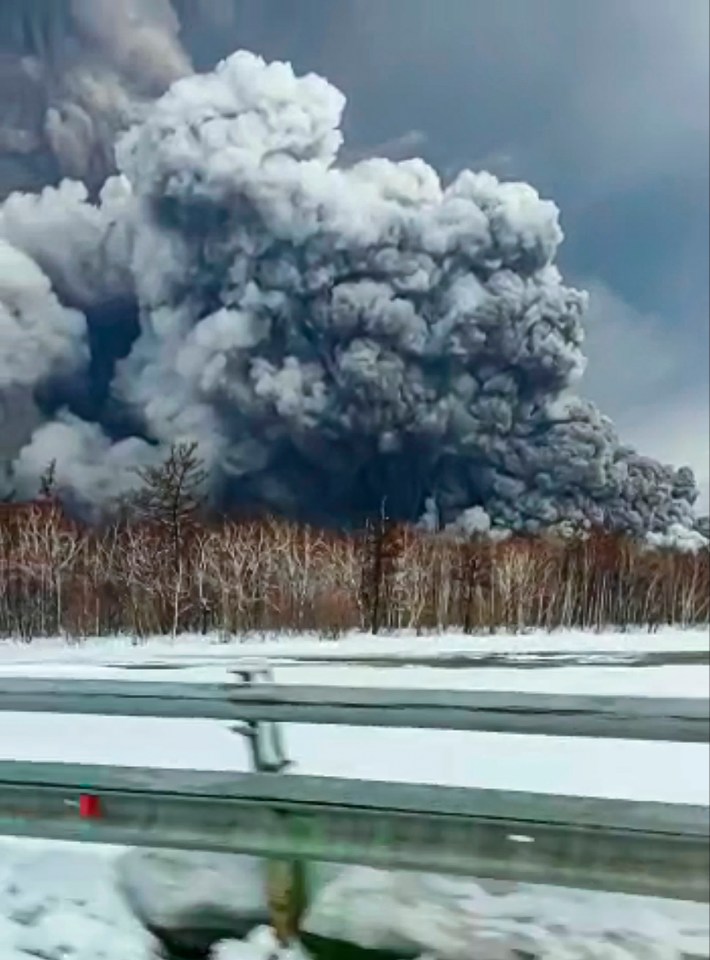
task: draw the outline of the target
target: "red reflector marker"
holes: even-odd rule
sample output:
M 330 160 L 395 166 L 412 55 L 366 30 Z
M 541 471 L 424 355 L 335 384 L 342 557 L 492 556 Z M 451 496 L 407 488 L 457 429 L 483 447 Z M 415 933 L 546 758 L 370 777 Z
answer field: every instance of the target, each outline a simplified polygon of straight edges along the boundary
M 101 817 L 101 809 L 100 798 L 95 795 L 84 794 L 80 796 L 79 805 L 80 818 L 91 819 L 97 819 Z

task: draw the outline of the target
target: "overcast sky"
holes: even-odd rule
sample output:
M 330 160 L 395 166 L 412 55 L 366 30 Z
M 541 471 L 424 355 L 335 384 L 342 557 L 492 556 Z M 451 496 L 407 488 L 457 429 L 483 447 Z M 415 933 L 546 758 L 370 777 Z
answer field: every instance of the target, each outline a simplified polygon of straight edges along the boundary
M 707 496 L 708 452 L 708 92 L 709 0 L 220 0 L 200 0 L 215 10 L 214 27 L 190 39 L 201 66 L 239 46 L 292 61 L 299 71 L 315 70 L 335 82 L 348 96 L 346 126 L 350 154 L 386 153 L 393 157 L 421 155 L 447 175 L 467 166 L 530 182 L 560 205 L 566 238 L 560 261 L 567 278 L 593 291 L 588 327 L 589 368 L 586 391 L 617 421 L 623 436 L 648 453 L 673 462 L 691 462 Z

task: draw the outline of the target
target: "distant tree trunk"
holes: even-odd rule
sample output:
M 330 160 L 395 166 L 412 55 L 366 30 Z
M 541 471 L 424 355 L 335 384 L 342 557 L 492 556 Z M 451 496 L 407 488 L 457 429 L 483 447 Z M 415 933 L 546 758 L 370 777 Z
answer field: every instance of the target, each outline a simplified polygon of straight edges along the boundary
M 395 615 L 396 599 L 394 586 L 398 563 L 404 553 L 404 540 L 401 529 L 387 518 L 383 504 L 380 518 L 367 524 L 364 539 L 364 551 L 361 580 L 362 606 L 366 613 L 367 629 L 374 634 L 378 634 L 384 625 L 396 626 L 398 621 Z
M 366 616 L 366 628 L 374 634 L 378 634 L 382 624 L 383 578 L 384 568 L 384 551 L 386 531 L 386 519 L 383 510 L 382 514 L 378 520 L 368 522 L 365 530 L 361 588 L 363 600 L 363 606 Z

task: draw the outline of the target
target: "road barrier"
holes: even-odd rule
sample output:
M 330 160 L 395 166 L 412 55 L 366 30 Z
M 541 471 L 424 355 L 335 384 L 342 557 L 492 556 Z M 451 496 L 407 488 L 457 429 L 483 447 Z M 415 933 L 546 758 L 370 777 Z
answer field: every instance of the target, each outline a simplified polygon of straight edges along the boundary
M 670 698 L 548 695 L 511 692 L 358 688 L 334 686 L 279 685 L 267 682 L 201 683 L 0 678 L 0 711 L 37 712 L 261 722 L 423 728 L 521 734 L 705 743 L 710 742 L 710 711 L 708 701 L 697 698 Z
M 329 861 L 598 889 L 606 889 L 704 901 L 708 899 L 708 811 L 702 807 L 581 798 L 463 788 L 254 773 L 223 773 L 8 762 L 0 764 L 0 833 L 74 841 L 247 853 L 276 859 Z
M 103 843 L 248 853 L 290 863 L 317 860 L 628 892 L 707 902 L 710 898 L 710 826 L 707 807 L 450 787 L 311 777 L 288 772 L 278 722 L 366 725 L 700 742 L 710 739 L 707 700 L 553 696 L 509 693 L 354 689 L 344 687 L 280 686 L 270 682 L 268 670 L 252 666 L 239 669 L 240 682 L 205 685 L 125 681 L 0 679 L 0 710 L 174 718 L 209 718 L 238 724 L 232 728 L 250 736 L 256 773 L 224 773 L 13 762 L 0 762 L 0 834 Z

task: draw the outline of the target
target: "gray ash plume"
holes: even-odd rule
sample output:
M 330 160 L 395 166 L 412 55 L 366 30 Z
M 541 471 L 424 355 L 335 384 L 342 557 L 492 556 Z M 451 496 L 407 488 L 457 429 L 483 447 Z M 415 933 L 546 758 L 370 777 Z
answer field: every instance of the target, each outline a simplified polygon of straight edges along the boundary
M 143 102 L 116 148 L 117 172 L 97 195 L 69 180 L 38 195 L 14 194 L 0 209 L 0 411 L 16 407 L 27 411 L 3 438 L 7 486 L 18 496 L 31 496 L 47 463 L 55 459 L 59 487 L 86 511 L 100 512 L 135 481 L 135 467 L 153 463 L 173 441 L 199 440 L 217 498 L 231 505 L 269 509 L 303 519 L 351 526 L 380 511 L 383 501 L 393 517 L 446 524 L 484 515 L 496 527 L 532 532 L 557 525 L 601 525 L 641 536 L 694 526 L 695 483 L 691 471 L 661 465 L 622 445 L 609 419 L 577 395 L 585 363 L 583 352 L 585 293 L 566 287 L 553 261 L 562 238 L 557 208 L 529 186 L 466 170 L 446 185 L 425 162 L 372 159 L 348 166 L 338 163 L 344 97 L 324 79 L 240 51 L 206 75 L 184 75 L 150 106 Z M 132 63 L 161 39 L 164 69 L 145 77 L 144 93 L 190 71 L 162 14 L 137 46 L 114 39 L 114 63 Z
M 0 197 L 16 189 L 35 189 L 66 176 L 80 179 L 97 190 L 114 167 L 114 142 L 117 134 L 138 118 L 148 102 L 165 91 L 174 80 L 191 72 L 190 62 L 179 40 L 180 23 L 169 0 L 0 0 L 0 81 L 4 95 L 0 104 Z

